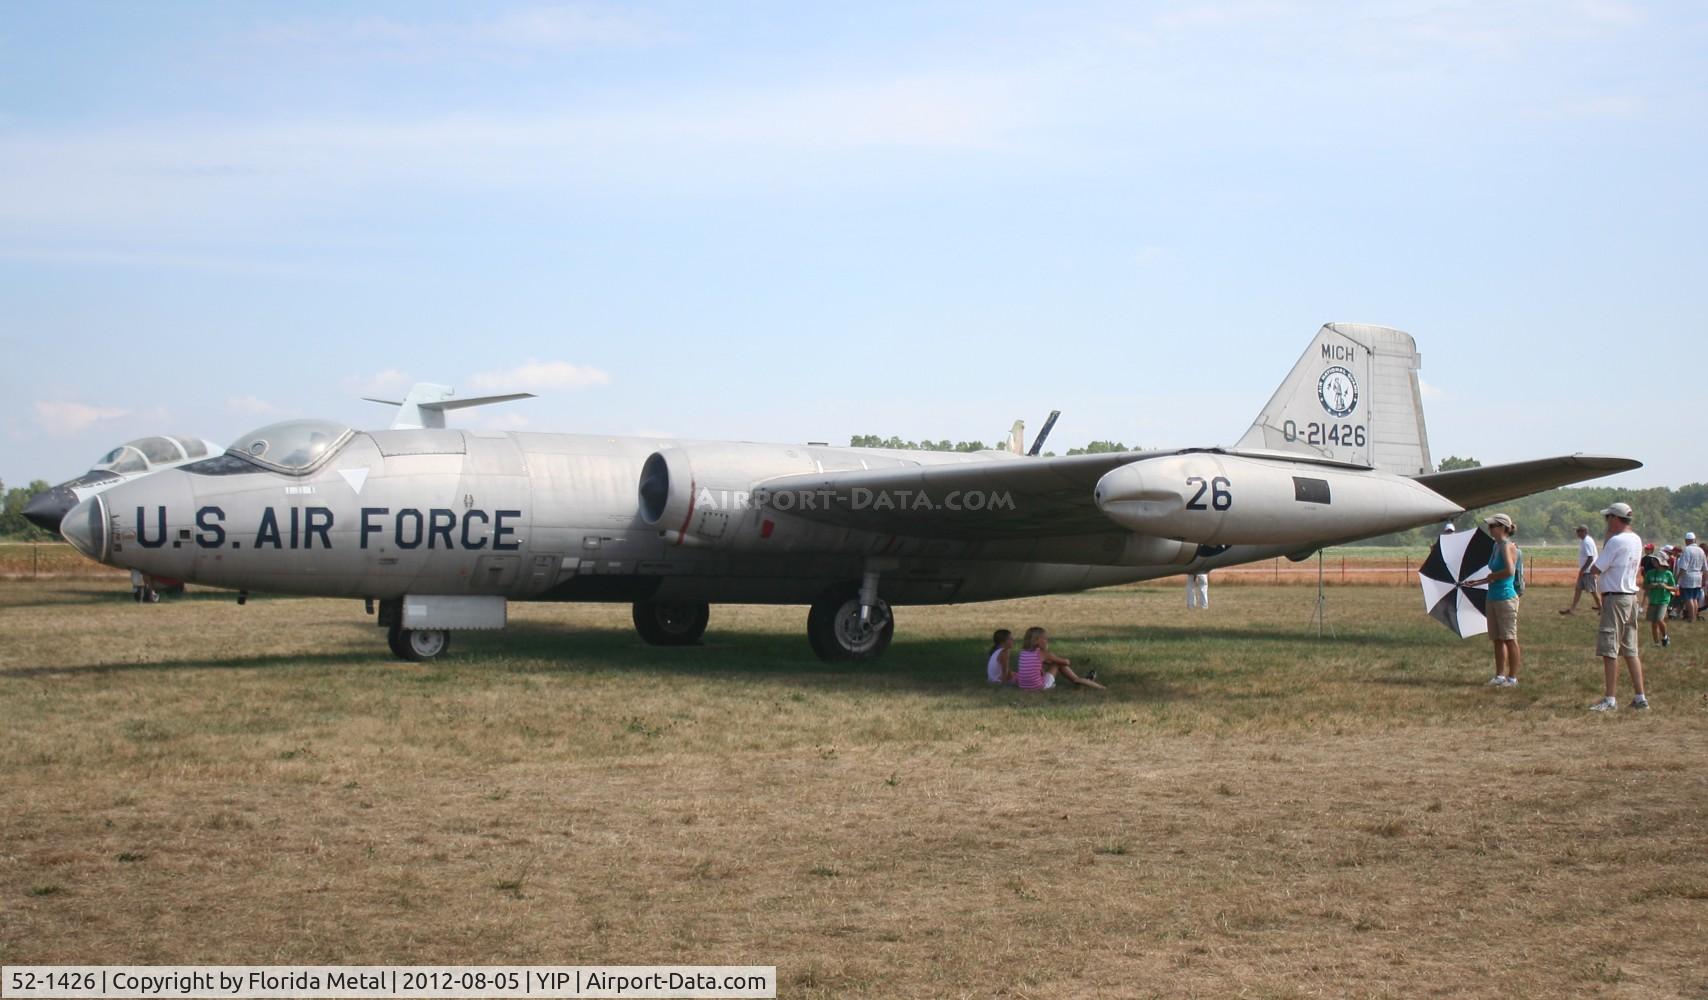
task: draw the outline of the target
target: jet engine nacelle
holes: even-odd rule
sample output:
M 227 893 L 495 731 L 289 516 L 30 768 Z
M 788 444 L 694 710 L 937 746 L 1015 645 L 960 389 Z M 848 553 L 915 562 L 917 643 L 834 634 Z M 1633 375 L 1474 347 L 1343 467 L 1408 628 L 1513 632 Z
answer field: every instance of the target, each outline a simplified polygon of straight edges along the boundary
M 702 446 L 664 448 L 649 455 L 643 464 L 638 487 L 639 515 L 643 523 L 657 530 L 667 544 L 735 548 L 751 545 L 758 536 L 755 525 L 761 518 L 759 498 L 754 495 L 753 484 L 774 477 L 815 471 L 813 460 L 801 447 L 731 443 Z
M 1310 543 L 1328 539 L 1366 537 L 1444 519 L 1462 512 L 1460 507 L 1411 479 L 1381 472 L 1209 452 L 1193 452 L 1136 461 L 1107 473 L 1096 486 L 1095 501 L 1109 518 L 1134 532 L 1210 545 Z

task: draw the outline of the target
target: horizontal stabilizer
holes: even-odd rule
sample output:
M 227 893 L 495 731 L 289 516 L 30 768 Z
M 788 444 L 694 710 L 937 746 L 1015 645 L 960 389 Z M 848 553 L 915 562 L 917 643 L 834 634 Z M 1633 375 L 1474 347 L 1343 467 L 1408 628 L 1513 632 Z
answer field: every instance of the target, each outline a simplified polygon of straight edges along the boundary
M 454 398 L 441 401 L 420 403 L 421 409 L 446 410 L 460 409 L 528 398 L 534 398 L 535 394 L 523 392 L 480 397 Z
M 1413 477 L 1418 482 L 1467 510 L 1480 508 L 1544 491 L 1642 467 L 1642 462 L 1616 457 L 1576 454 L 1528 461 L 1433 473 Z
M 446 427 L 445 411 L 534 397 L 532 393 L 516 393 L 479 397 L 455 398 L 453 389 L 449 386 L 427 383 L 417 383 L 401 402 L 364 397 L 368 401 L 397 406 L 399 409 L 390 429 L 440 429 Z

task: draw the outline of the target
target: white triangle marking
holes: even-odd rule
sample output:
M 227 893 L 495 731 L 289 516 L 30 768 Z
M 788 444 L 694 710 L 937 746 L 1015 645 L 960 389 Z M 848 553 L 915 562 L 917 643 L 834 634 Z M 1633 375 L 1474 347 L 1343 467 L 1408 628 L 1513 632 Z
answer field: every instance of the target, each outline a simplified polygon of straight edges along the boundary
M 369 471 L 366 467 L 356 469 L 339 469 L 339 473 L 347 482 L 355 493 L 359 495 L 362 490 Z

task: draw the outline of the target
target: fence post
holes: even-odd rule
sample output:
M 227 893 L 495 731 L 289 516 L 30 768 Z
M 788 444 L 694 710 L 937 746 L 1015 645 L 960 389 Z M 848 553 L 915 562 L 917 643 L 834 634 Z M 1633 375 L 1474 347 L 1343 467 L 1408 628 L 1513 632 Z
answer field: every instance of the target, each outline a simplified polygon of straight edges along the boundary
M 31 578 L 34 580 L 39 578 L 39 543 L 32 545 L 32 571 Z
M 1401 585 L 1404 586 L 1409 580 L 1410 575 L 1409 564 L 1409 554 L 1407 554 L 1405 558 L 1405 566 L 1402 573 L 1402 578 Z
M 1343 585 L 1346 581 L 1346 557 L 1343 555 L 1341 563 L 1341 582 Z

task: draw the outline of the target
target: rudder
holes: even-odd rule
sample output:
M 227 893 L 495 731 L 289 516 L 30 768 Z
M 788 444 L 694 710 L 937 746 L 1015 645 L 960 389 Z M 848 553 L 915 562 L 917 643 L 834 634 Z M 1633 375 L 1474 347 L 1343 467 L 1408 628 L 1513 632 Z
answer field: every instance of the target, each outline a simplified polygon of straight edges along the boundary
M 1405 475 L 1420 475 L 1432 472 L 1417 371 L 1422 363 L 1413 338 L 1402 331 L 1373 325 L 1332 323 L 1323 326 L 1236 448 L 1242 451 L 1271 452 L 1369 468 Z

